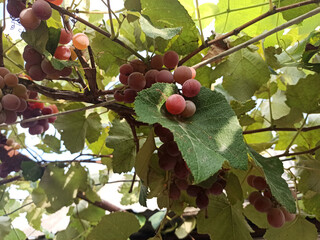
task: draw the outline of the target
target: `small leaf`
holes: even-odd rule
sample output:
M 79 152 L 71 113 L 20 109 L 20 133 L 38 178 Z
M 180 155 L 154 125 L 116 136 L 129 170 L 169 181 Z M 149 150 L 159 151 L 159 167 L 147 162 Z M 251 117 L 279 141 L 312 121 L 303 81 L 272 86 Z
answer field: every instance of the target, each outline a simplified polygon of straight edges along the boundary
M 199 233 L 209 234 L 212 239 L 244 240 L 252 240 L 250 233 L 250 228 L 247 223 L 242 213 L 242 204 L 230 205 L 224 194 L 216 197 L 211 197 L 210 200 L 209 205 L 206 210 L 202 210 L 197 217 L 197 229 Z
M 166 40 L 172 39 L 175 36 L 180 33 L 182 29 L 181 27 L 171 28 L 166 28 L 160 29 L 153 26 L 147 19 L 142 16 L 141 15 L 139 21 L 143 32 L 149 37 L 155 39 L 158 37 L 162 38 Z
M 109 214 L 103 217 L 97 226 L 93 228 L 87 238 L 89 240 L 127 240 L 131 234 L 138 231 L 140 227 L 139 222 L 135 216 L 131 213 L 125 212 L 117 212 Z
M 36 181 L 41 178 L 44 172 L 44 168 L 40 166 L 40 165 L 35 162 L 31 161 L 23 161 L 21 165 L 22 173 L 25 180 Z
M 131 129 L 128 123 L 124 120 L 120 121 L 117 119 L 112 122 L 112 126 L 109 132 L 109 135 L 106 140 L 106 146 L 114 149 L 112 163 L 114 172 L 117 173 L 127 172 L 131 170 L 134 165 L 134 161 L 136 156 L 136 147 Z
M 34 30 L 26 30 L 26 31 L 21 33 L 21 36 L 24 41 L 35 49 L 40 53 L 44 53 L 46 49 L 46 45 L 48 41 L 49 37 L 49 33 L 48 28 L 45 22 L 43 21 L 41 21 L 41 23 L 39 27 Z

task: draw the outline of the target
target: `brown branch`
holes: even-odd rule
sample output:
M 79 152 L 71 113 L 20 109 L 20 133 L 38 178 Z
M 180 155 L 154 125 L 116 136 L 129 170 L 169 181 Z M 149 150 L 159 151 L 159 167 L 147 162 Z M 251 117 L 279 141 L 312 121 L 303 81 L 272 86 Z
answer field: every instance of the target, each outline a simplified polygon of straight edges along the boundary
M 103 35 L 109 38 L 113 41 L 120 45 L 136 56 L 142 60 L 145 58 L 136 51 L 131 48 L 123 42 L 117 38 L 111 39 L 111 34 L 98 27 L 87 21 L 70 12 L 67 10 L 52 3 L 48 2 L 51 6 L 52 8 L 56 10 L 62 14 L 69 16 L 76 20 L 93 29 Z
M 86 201 L 98 207 L 108 211 L 111 212 L 125 211 L 125 210 L 118 207 L 112 204 L 111 203 L 104 200 L 98 201 L 93 202 L 88 199 L 83 193 L 79 192 L 78 191 L 77 197 Z
M 0 181 L 0 186 L 5 184 L 13 182 L 18 180 L 21 179 L 21 176 L 15 176 L 15 177 L 4 179 Z
M 272 127 L 269 127 L 265 128 L 257 129 L 253 130 L 249 130 L 243 131 L 243 134 L 251 134 L 263 132 L 270 131 L 298 131 L 298 129 L 296 128 L 288 128 L 284 127 L 282 128 Z M 320 129 L 320 125 L 316 125 L 318 126 L 308 127 L 303 128 L 299 131 L 303 132 L 306 132 L 318 129 Z
M 311 149 L 305 151 L 290 153 L 285 153 L 278 155 L 273 156 L 273 157 L 277 157 L 280 158 L 278 157 L 291 156 L 300 155 L 307 154 L 311 154 L 315 152 L 316 150 L 320 149 L 320 145 L 317 146 Z
M 4 67 L 4 62 L 3 47 L 3 31 L 4 29 L 1 25 L 0 30 L 0 67 Z
M 271 16 L 277 13 L 285 11 L 299 7 L 311 4 L 315 4 L 320 2 L 320 0 L 310 0 L 302 2 L 301 2 L 282 7 L 278 8 L 274 8 L 273 10 L 269 10 L 269 11 L 259 16 L 240 26 L 231 31 L 203 44 L 197 49 L 192 52 L 181 60 L 178 65 L 181 65 L 187 61 L 195 55 L 204 49 L 211 45 L 216 44 L 231 36 L 236 35 L 242 31 L 244 29 L 262 20 L 267 17 Z

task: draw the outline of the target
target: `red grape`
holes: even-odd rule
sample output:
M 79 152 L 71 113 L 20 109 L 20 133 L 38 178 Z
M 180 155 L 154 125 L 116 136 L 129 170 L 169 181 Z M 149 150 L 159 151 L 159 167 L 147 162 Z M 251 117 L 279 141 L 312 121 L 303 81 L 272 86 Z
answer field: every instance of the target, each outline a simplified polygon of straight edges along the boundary
M 145 86 L 146 85 L 146 81 L 144 75 L 142 73 L 136 72 L 134 72 L 130 74 L 128 78 L 128 86 L 132 89 L 138 91 L 142 90 Z
M 184 179 L 188 177 L 190 173 L 190 171 L 187 166 L 185 161 L 177 161 L 176 166 L 175 164 L 174 171 L 175 175 L 177 178 Z
M 6 116 L 6 118 L 5 123 L 8 124 L 14 123 L 17 119 L 17 115 L 15 111 L 13 111 L 5 110 L 4 112 Z
M 186 100 L 186 106 L 182 113 L 180 115 L 185 118 L 187 118 L 191 117 L 195 114 L 196 110 L 196 106 L 192 101 L 188 100 Z
M 267 213 L 267 219 L 269 224 L 273 227 L 278 228 L 282 227 L 285 222 L 285 217 L 283 213 L 280 208 L 271 208 Z
M 64 77 L 69 76 L 72 72 L 72 68 L 70 67 L 64 67 L 62 70 L 58 71 L 59 75 Z
M 156 55 L 152 57 L 150 62 L 150 66 L 152 69 L 161 70 L 163 65 L 163 56 L 161 55 Z
M 136 91 L 132 89 L 126 89 L 124 92 L 124 102 L 127 103 L 133 103 L 135 99 L 135 98 L 137 95 L 137 91 Z
M 62 4 L 63 0 L 47 0 L 50 2 L 54 4 L 59 6 L 60 5 Z
M 206 208 L 209 204 L 209 199 L 206 193 L 202 191 L 200 191 L 197 196 L 196 199 L 196 203 L 197 207 L 201 209 Z
M 54 52 L 54 57 L 61 60 L 68 60 L 71 56 L 71 52 L 69 48 L 70 47 L 62 46 L 58 46 L 56 49 L 55 54 Z
M 41 21 L 37 16 L 33 13 L 32 8 L 29 8 L 22 10 L 19 16 L 21 25 L 27 29 L 33 30 L 37 28 L 40 25 Z
M 53 104 L 49 106 L 52 110 L 52 113 L 58 113 L 59 111 L 56 105 L 54 104 Z
M 169 97 L 168 98 L 165 104 L 166 104 L 166 108 L 170 114 L 177 115 L 181 113 L 182 113 L 186 106 L 186 102 L 184 98 L 180 95 L 178 94 L 174 94 Z
M 161 146 L 164 146 L 166 150 L 167 153 L 171 156 L 176 157 L 180 155 L 180 151 L 176 142 L 172 141 L 170 141 L 165 143 Z
M 155 83 L 156 83 L 156 76 L 158 75 L 159 71 L 154 69 L 149 70 L 148 73 L 147 71 L 145 75 L 146 83 L 146 88 L 152 87 L 150 86 Z
M 116 92 L 115 90 L 114 96 L 115 100 L 119 102 L 123 102 L 124 100 L 124 96 L 122 92 L 117 90 Z
M 200 82 L 194 79 L 189 79 L 183 83 L 182 90 L 183 95 L 187 97 L 194 97 L 199 94 L 201 87 L 201 86 Z
M 18 77 L 15 74 L 9 73 L 5 75 L 4 80 L 5 84 L 9 87 L 13 87 L 17 86 L 19 81 Z
M 68 44 L 72 39 L 72 32 L 67 31 L 66 29 L 62 28 L 61 31 L 59 41 L 60 44 Z
M 176 69 L 175 70 L 173 76 L 175 81 L 181 84 L 182 84 L 189 79 L 193 78 L 192 77 L 192 72 L 190 68 L 186 66 L 180 66 Z
M 72 37 L 74 47 L 80 50 L 82 50 L 86 49 L 89 45 L 89 39 L 86 34 L 82 33 L 78 33 L 74 35 L 73 38 Z M 71 53 L 70 54 L 71 56 Z
M 171 184 L 170 186 L 169 193 L 169 198 L 175 200 L 179 199 L 179 198 L 181 194 L 180 190 L 175 184 Z
M 23 56 L 23 58 L 29 65 L 30 66 L 37 64 L 40 64 L 42 61 L 42 55 L 33 48 L 31 46 L 27 45 L 24 49 Z M 26 69 L 27 71 L 27 68 Z
M 252 183 L 255 189 L 256 188 L 258 190 L 262 190 L 266 189 L 267 185 L 267 184 L 264 178 L 260 176 L 256 176 L 252 181 Z
M 254 205 L 254 203 L 256 200 L 258 198 L 262 196 L 260 192 L 256 191 L 252 192 L 249 194 L 249 195 L 248 199 L 251 204 Z
M 32 6 L 32 8 L 33 14 L 41 20 L 46 20 L 50 18 L 52 14 L 52 9 L 50 5 L 46 1 L 42 0 L 36 0 Z
M 53 112 L 52 108 L 48 107 L 43 107 L 41 110 L 42 114 L 45 115 L 52 114 Z
M 177 187 L 181 190 L 185 190 L 187 189 L 189 185 L 187 180 L 183 179 L 175 179 L 175 183 Z
M 13 89 L 12 93 L 17 96 L 20 97 L 25 96 L 23 95 L 27 94 L 27 87 L 26 89 L 25 85 L 21 84 L 17 84 L 17 85 L 13 87 Z
M 175 82 L 174 81 L 173 76 L 171 72 L 167 70 L 161 70 L 156 76 L 156 82 L 171 83 Z
M 40 81 L 46 78 L 47 74 L 42 71 L 41 65 L 35 65 L 31 66 L 28 72 L 29 75 L 33 80 Z
M 163 57 L 163 62 L 165 66 L 169 69 L 173 69 L 178 65 L 179 61 L 179 55 L 174 51 L 169 51 L 165 53 Z
M 169 129 L 163 127 L 159 124 L 156 124 L 154 128 L 155 134 L 159 137 L 162 142 L 166 142 L 173 141 L 174 137 L 172 133 Z
M 145 73 L 147 68 L 146 64 L 142 61 L 138 59 L 133 59 L 135 60 L 130 61 L 130 64 L 133 68 L 133 72 L 139 72 L 144 74 Z
M 254 202 L 254 207 L 255 207 L 257 211 L 262 212 L 268 212 L 268 210 L 272 207 L 272 203 L 270 199 L 266 197 L 262 196 L 258 197 Z
M 17 0 L 9 0 L 7 6 L 7 10 L 10 15 L 15 18 L 19 18 L 19 16 L 22 10 L 24 10 L 26 7 L 25 3 L 21 2 L 23 1 Z
M 119 70 L 120 74 L 122 74 L 126 76 L 129 76 L 132 72 L 133 74 L 133 69 L 132 65 L 128 64 L 124 64 L 120 66 Z
M 0 76 L 4 77 L 6 74 L 10 73 L 10 72 L 7 68 L 3 67 L 0 67 Z
M 119 76 L 119 80 L 122 84 L 127 85 L 128 85 L 128 76 L 124 75 L 120 73 Z
M 292 221 L 296 218 L 296 214 L 292 213 L 290 213 L 285 209 L 287 208 L 281 207 L 280 208 L 283 213 L 285 217 L 285 221 L 288 222 Z
M 18 109 L 17 108 L 16 112 L 22 112 L 26 110 L 28 106 L 26 100 L 22 99 L 20 99 L 20 105 Z
M 253 179 L 257 176 L 253 175 L 249 175 L 247 178 L 247 182 L 249 186 L 254 187 L 253 183 Z
M 33 135 L 42 134 L 44 131 L 44 127 L 42 125 L 38 125 L 38 124 L 29 128 L 29 134 Z
M 210 188 L 209 187 L 209 192 L 214 195 L 218 195 L 222 194 L 224 188 L 223 187 L 219 182 L 214 182 Z
M 21 103 L 20 98 L 13 94 L 7 94 L 2 97 L 1 102 L 3 108 L 10 111 L 14 111 L 18 109 L 19 108 Z
M 201 192 L 203 189 L 201 187 L 194 185 L 189 185 L 187 189 L 186 190 L 187 194 L 192 197 L 196 197 L 200 191 Z
M 190 69 L 192 73 L 192 77 L 190 78 L 194 79 L 196 76 L 196 70 L 192 67 L 190 67 Z
M 170 170 L 174 169 L 175 166 L 177 162 L 177 160 L 176 158 L 171 156 L 166 153 L 159 151 L 158 150 L 159 161 L 159 165 L 162 169 L 167 171 Z

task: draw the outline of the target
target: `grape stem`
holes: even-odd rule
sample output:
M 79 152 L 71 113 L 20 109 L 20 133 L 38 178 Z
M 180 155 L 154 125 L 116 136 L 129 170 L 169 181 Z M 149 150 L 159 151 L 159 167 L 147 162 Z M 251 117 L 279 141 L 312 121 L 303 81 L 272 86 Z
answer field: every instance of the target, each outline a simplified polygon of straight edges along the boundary
M 272 12 L 270 10 L 263 14 L 242 25 L 227 33 L 215 38 L 215 39 L 209 41 L 204 44 L 202 44 L 199 48 L 195 50 L 185 57 L 179 62 L 179 66 L 181 65 L 200 52 L 204 49 L 211 45 L 215 44 L 224 40 L 231 36 L 236 35 L 242 31 L 244 29 L 262 20 L 265 18 L 280 12 L 286 11 L 292 9 L 303 6 L 311 4 L 319 3 L 320 1 L 320 0 L 309 0 L 307 1 L 295 3 L 287 6 L 277 8 L 273 8 Z
M 223 52 L 217 55 L 199 63 L 193 66 L 191 66 L 195 69 L 206 65 L 212 63 L 210 62 L 216 61 L 225 57 L 244 48 L 269 36 L 279 31 L 283 30 L 292 25 L 300 23 L 300 22 L 317 14 L 320 13 L 320 7 L 317 8 L 309 12 L 291 20 L 271 30 L 257 36 L 245 42 Z

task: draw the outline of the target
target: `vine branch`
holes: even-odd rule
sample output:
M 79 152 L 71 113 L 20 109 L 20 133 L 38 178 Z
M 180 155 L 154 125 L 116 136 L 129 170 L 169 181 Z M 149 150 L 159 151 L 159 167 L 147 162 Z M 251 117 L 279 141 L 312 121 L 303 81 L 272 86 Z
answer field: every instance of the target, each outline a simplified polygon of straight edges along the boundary
M 299 7 L 311 4 L 315 4 L 320 2 L 320 0 L 309 0 L 307 1 L 301 2 L 282 7 L 276 8 L 274 8 L 263 14 L 240 26 L 231 31 L 216 38 L 212 40 L 207 42 L 206 44 L 202 44 L 199 48 L 192 52 L 181 60 L 178 65 L 181 65 L 187 61 L 195 55 L 207 47 L 222 41 L 227 38 L 237 34 L 239 33 L 244 29 L 268 17 L 277 13 L 285 11 Z M 295 23 L 291 24 L 292 25 Z
M 249 130 L 243 131 L 243 134 L 251 134 L 263 132 L 270 131 L 298 131 L 298 129 L 296 128 L 280 127 L 270 126 L 270 127 L 258 129 L 253 130 Z M 300 132 L 306 132 L 314 130 L 320 129 L 320 125 L 315 125 L 317 126 L 307 127 L 301 128 Z
M 317 146 L 311 149 L 304 151 L 299 152 L 287 153 L 286 152 L 282 154 L 273 156 L 274 157 L 279 157 L 277 158 L 281 157 L 290 156 L 300 155 L 307 154 L 311 154 L 315 152 L 316 150 L 320 149 L 320 145 Z
M 290 26 L 298 23 L 319 13 L 320 13 L 320 7 L 317 8 L 309 12 L 291 20 L 275 28 L 257 36 L 245 42 L 225 51 L 217 55 L 199 63 L 193 66 L 194 69 L 204 66 L 214 61 L 216 61 L 235 52 L 239 51 L 239 50 L 244 48 L 269 36 Z

